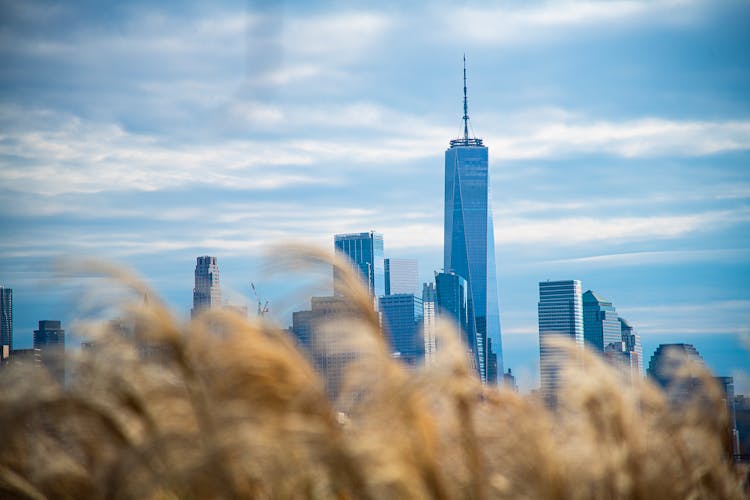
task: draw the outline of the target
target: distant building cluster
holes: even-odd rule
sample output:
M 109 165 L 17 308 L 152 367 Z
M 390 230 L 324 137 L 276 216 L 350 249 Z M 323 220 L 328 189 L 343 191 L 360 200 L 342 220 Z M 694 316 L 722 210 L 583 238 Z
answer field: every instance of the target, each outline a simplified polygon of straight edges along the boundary
M 563 362 L 571 362 L 570 357 L 564 350 L 548 341 L 556 337 L 568 338 L 581 348 L 585 346 L 603 355 L 610 364 L 627 369 L 633 378 L 643 376 L 642 347 L 639 335 L 628 321 L 618 316 L 616 309 L 612 303 L 591 290 L 582 293 L 582 286 L 580 280 L 563 280 L 539 282 L 538 322 L 540 346 L 540 370 L 541 392 L 547 404 L 555 406 L 559 384 L 560 367 Z

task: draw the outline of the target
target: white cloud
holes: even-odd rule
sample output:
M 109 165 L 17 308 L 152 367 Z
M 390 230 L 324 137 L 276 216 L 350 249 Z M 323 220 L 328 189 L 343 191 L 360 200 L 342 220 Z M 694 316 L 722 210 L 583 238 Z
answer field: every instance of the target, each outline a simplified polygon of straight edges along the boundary
M 624 217 L 567 217 L 539 220 L 534 219 L 506 218 L 495 221 L 495 245 L 540 244 L 551 244 L 557 246 L 575 245 L 596 241 L 629 241 L 677 238 L 686 234 L 750 220 L 750 209 L 737 209 L 736 210 L 710 211 L 695 214 L 654 216 Z
M 711 250 L 672 250 L 633 252 L 597 255 L 574 258 L 550 260 L 542 263 L 556 266 L 565 265 L 583 265 L 587 267 L 594 265 L 601 265 L 606 267 L 623 266 L 639 266 L 647 264 L 670 264 L 690 262 L 708 261 L 713 262 L 720 261 L 724 262 L 732 260 L 750 260 L 750 249 L 715 249 Z
M 440 20 L 440 29 L 436 30 L 451 39 L 461 39 L 485 45 L 506 45 L 544 42 L 570 32 L 583 33 L 583 28 L 610 29 L 646 22 L 657 22 L 661 24 L 685 24 L 697 19 L 699 2 L 686 0 L 656 0 L 652 1 L 609 1 L 605 2 L 587 1 L 551 1 L 539 3 L 521 2 L 519 7 L 507 6 L 473 6 L 442 10 L 434 15 Z
M 101 123 L 66 114 L 7 105 L 0 109 L 1 122 L 18 124 L 0 135 L 0 154 L 17 160 L 6 160 L 0 173 L 0 179 L 5 187 L 37 193 L 95 192 L 106 190 L 153 190 L 190 185 L 208 185 L 228 188 L 271 189 L 293 185 L 335 184 L 349 179 L 352 172 L 364 164 L 366 169 L 400 168 L 400 164 L 427 158 L 439 157 L 452 128 L 429 123 L 423 118 L 395 111 L 376 104 L 357 102 L 335 107 L 285 107 L 249 102 L 236 105 L 231 113 L 248 121 L 260 123 L 277 135 L 268 139 L 216 139 L 202 143 L 163 143 L 160 136 L 132 133 L 113 123 Z M 555 123 L 536 125 L 513 122 L 521 131 L 499 132 L 486 140 L 495 159 L 542 158 L 585 152 L 597 152 L 629 157 L 662 155 L 693 156 L 740 149 L 750 149 L 750 121 L 708 122 L 679 122 L 656 119 L 646 119 L 631 122 Z M 670 235 L 693 223 L 688 217 L 671 220 L 654 219 L 647 226 L 658 224 Z M 618 220 L 604 228 L 604 234 L 626 232 L 636 221 Z M 549 229 L 542 226 L 535 228 L 527 226 L 528 232 L 521 239 L 533 238 L 534 233 L 548 233 Z M 574 222 L 585 230 L 593 225 L 582 220 Z M 347 120 L 331 122 L 331 115 L 344 116 Z M 342 133 L 348 134 L 346 141 L 338 138 Z
M 750 121 L 676 121 L 657 118 L 646 118 L 623 122 L 599 121 L 563 121 L 555 122 L 535 121 L 519 131 L 492 131 L 485 141 L 492 146 L 490 153 L 496 160 L 556 157 L 581 153 L 600 153 L 629 158 L 634 158 L 672 155 L 681 157 L 700 156 L 723 152 L 750 149 Z

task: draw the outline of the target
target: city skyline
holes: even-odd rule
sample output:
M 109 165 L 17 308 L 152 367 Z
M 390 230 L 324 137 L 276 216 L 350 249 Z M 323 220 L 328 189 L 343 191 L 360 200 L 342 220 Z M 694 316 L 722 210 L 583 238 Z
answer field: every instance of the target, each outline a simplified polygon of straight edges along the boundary
M 41 2 L 6 5 L 3 18 L 7 42 L 3 46 L 0 161 L 0 284 L 13 290 L 15 348 L 29 347 L 38 319 L 59 318 L 70 326 L 77 312 L 72 284 L 49 283 L 52 259 L 62 255 L 94 255 L 118 261 L 140 273 L 182 318 L 189 316 L 195 256 L 216 255 L 222 262 L 222 293 L 230 303 L 251 303 L 247 282 L 260 282 L 274 319 L 285 327 L 304 302 L 280 310 L 290 286 L 262 278 L 262 255 L 270 243 L 294 239 L 329 249 L 331 235 L 374 228 L 386 238 L 386 255 L 418 259 L 420 284 L 442 267 L 443 152 L 447 138 L 459 136 L 461 54 L 467 55 L 476 132 L 488 145 L 505 360 L 524 392 L 538 385 L 536 305 L 538 281 L 576 278 L 611 300 L 640 334 L 646 361 L 659 343 L 683 342 L 695 345 L 715 372 L 733 376 L 738 393 L 750 393 L 750 379 L 737 373 L 748 361 L 739 336 L 750 326 L 750 229 L 749 204 L 750 107 L 746 20 L 750 7 L 743 2 L 657 1 L 599 4 L 590 2 L 470 4 L 460 6 L 417 4 L 399 7 L 284 4 L 284 8 L 236 3 L 150 6 L 134 3 L 103 5 L 96 12 L 74 3 L 51 9 Z

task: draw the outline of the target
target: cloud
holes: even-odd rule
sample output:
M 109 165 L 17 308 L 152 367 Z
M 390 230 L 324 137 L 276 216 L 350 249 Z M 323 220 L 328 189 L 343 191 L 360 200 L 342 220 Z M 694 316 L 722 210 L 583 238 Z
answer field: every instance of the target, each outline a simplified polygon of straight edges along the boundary
M 706 261 L 714 262 L 719 261 L 726 262 L 732 260 L 740 260 L 745 261 L 750 260 L 750 249 L 740 249 L 683 250 L 670 250 L 620 253 L 596 255 L 574 258 L 550 260 L 542 263 L 556 266 L 563 265 L 575 265 L 579 264 L 589 267 L 593 265 L 599 265 L 607 267 L 620 266 L 639 266 L 649 264 L 670 264 Z
M 504 218 L 495 221 L 495 245 L 552 244 L 558 246 L 570 246 L 599 241 L 613 242 L 679 238 L 687 234 L 712 229 L 737 223 L 750 221 L 750 210 L 745 208 L 730 210 L 721 210 L 682 215 L 615 217 L 563 217 L 540 220 L 515 218 Z
M 750 300 L 727 300 L 723 301 L 714 301 L 706 303 L 700 303 L 669 305 L 656 305 L 629 307 L 628 310 L 635 313 L 667 313 L 677 315 L 689 313 L 697 313 L 701 314 L 733 311 L 738 312 L 750 312 Z
M 661 24 L 685 24 L 694 21 L 700 11 L 696 8 L 700 2 L 673 0 L 650 1 L 616 1 L 602 2 L 590 1 L 522 2 L 517 6 L 472 6 L 449 9 L 443 9 L 443 13 L 437 12 L 436 17 L 441 20 L 441 29 L 437 31 L 452 39 L 464 39 L 476 44 L 495 46 L 545 42 L 572 32 L 581 35 L 583 28 L 606 29 L 610 30 L 646 22 L 657 22 Z
M 636 158 L 666 156 L 688 157 L 709 155 L 716 153 L 750 149 L 750 121 L 677 121 L 658 118 L 645 118 L 637 120 L 618 122 L 595 120 L 562 121 L 556 122 L 535 121 L 520 132 L 492 131 L 485 141 L 492 146 L 490 152 L 493 158 L 499 161 L 505 160 L 555 157 L 585 153 L 600 153 L 627 158 Z
M 132 133 L 116 123 L 100 123 L 67 113 L 9 105 L 0 107 L 0 123 L 9 125 L 0 138 L 0 153 L 3 164 L 0 179 L 5 187 L 29 192 L 53 194 L 115 190 L 154 190 L 193 185 L 205 185 L 236 189 L 266 190 L 297 185 L 330 185 L 347 181 L 358 164 L 373 172 L 422 159 L 438 157 L 451 128 L 428 123 L 425 119 L 370 103 L 343 104 L 333 108 L 322 106 L 295 107 L 245 102 L 233 107 L 233 115 L 264 126 L 273 134 L 268 139 L 215 137 L 197 142 L 186 139 L 163 140 L 161 133 Z M 676 122 L 652 119 L 624 123 L 596 122 L 588 124 L 550 123 L 528 128 L 514 135 L 502 134 L 487 141 L 495 159 L 546 158 L 588 152 L 607 153 L 631 158 L 664 155 L 694 156 L 750 148 L 750 122 Z M 663 223 L 667 235 L 691 222 L 680 218 Z M 620 220 L 614 228 L 616 233 L 634 221 Z M 331 115 L 347 118 L 332 123 Z M 667 222 L 676 222 L 671 230 Z M 658 217 L 649 226 L 659 223 Z

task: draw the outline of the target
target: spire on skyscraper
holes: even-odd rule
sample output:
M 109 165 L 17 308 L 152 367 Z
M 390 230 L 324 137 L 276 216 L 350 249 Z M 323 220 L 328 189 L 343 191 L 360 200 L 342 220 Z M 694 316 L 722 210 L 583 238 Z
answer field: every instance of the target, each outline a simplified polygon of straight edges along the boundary
M 464 53 L 463 58 L 463 118 L 462 116 L 463 124 L 463 136 L 450 141 L 451 147 L 462 146 L 483 146 L 482 140 L 475 137 L 473 138 L 469 138 L 469 123 L 468 106 L 467 83 L 466 57 Z
M 464 140 L 468 142 L 468 122 L 469 118 L 468 113 L 467 85 L 466 66 L 466 57 L 464 52 L 463 59 L 463 92 L 464 98 L 463 103 L 464 113 L 463 117 L 464 125 Z

